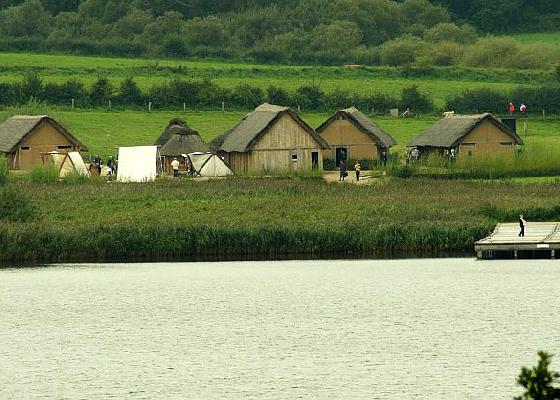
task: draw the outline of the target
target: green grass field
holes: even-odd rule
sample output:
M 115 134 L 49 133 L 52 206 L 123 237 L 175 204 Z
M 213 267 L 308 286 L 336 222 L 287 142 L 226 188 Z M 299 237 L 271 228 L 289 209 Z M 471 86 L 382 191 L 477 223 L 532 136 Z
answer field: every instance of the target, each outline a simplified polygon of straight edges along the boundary
M 545 82 L 550 78 L 549 73 L 541 71 L 523 71 L 492 69 L 446 68 L 416 69 L 380 67 L 368 67 L 357 69 L 346 69 L 342 67 L 320 67 L 256 65 L 209 61 L 157 60 L 28 54 L 0 53 L 0 82 L 11 82 L 20 80 L 24 74 L 30 71 L 37 71 L 45 82 L 60 82 L 76 78 L 89 85 L 100 75 L 107 77 L 117 86 L 127 77 L 133 76 L 141 88 L 146 89 L 156 83 L 176 78 L 189 79 L 210 79 L 222 87 L 231 88 L 241 84 L 247 84 L 264 89 L 271 85 L 279 86 L 292 91 L 303 85 L 317 84 L 326 92 L 342 89 L 357 94 L 383 94 L 399 97 L 403 88 L 416 84 L 422 92 L 428 94 L 440 108 L 449 96 L 470 89 L 486 87 L 502 91 L 508 91 L 520 85 L 533 85 Z
M 513 37 L 520 42 L 526 44 L 542 43 L 551 44 L 560 47 L 560 31 L 555 31 L 551 32 L 526 33 L 513 35 Z

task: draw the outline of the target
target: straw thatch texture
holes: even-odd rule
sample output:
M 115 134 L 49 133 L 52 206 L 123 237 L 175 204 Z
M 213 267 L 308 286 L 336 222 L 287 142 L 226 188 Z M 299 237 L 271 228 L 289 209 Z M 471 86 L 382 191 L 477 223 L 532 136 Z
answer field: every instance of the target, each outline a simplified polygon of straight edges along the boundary
M 243 153 L 251 150 L 261 137 L 283 116 L 287 114 L 291 116 L 304 130 L 308 132 L 323 149 L 328 148 L 328 144 L 304 121 L 299 116 L 299 115 L 289 108 L 264 103 L 252 112 L 246 115 L 240 123 L 224 134 L 212 141 L 212 149 L 216 151 L 220 151 L 228 153 L 233 152 Z
M 157 140 L 155 145 L 161 146 L 160 153 L 163 156 L 179 156 L 183 154 L 187 154 L 197 152 L 209 152 L 209 147 L 198 134 L 198 132 L 192 129 L 183 121 L 178 119 L 175 119 L 170 121 L 170 122 L 162 134 Z

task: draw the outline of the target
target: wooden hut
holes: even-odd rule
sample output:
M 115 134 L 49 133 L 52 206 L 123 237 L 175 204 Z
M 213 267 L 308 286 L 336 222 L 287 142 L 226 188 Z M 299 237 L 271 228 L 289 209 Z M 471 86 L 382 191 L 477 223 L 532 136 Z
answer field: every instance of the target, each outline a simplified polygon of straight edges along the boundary
M 198 132 L 189 127 L 185 121 L 178 119 L 172 119 L 169 123 L 165 130 L 156 141 L 155 145 L 160 147 L 160 155 L 163 159 L 163 167 L 165 171 L 172 171 L 171 163 L 175 157 L 180 161 L 186 170 L 186 161 L 182 155 L 198 152 L 205 153 L 209 151 L 209 147 L 200 136 Z
M 317 133 L 330 145 L 332 152 L 324 152 L 324 158 L 329 158 L 334 159 L 337 166 L 341 160 L 347 161 L 348 159 L 357 160 L 373 160 L 380 159 L 383 153 L 388 156 L 391 147 L 396 146 L 396 141 L 385 131 L 374 122 L 356 108 L 353 107 L 338 111 L 334 114 L 317 129 Z
M 240 123 L 212 142 L 212 148 L 221 155 L 229 166 L 235 173 L 253 172 L 279 172 L 317 169 L 322 171 L 322 150 L 328 148 L 328 144 L 306 123 L 292 109 L 265 103 L 246 115 Z
M 432 153 L 443 155 L 450 154 L 453 149 L 456 157 L 469 156 L 480 154 L 495 154 L 499 152 L 510 152 L 514 154 L 515 146 L 524 144 L 522 139 L 492 115 L 488 113 L 477 115 L 456 115 L 443 118 L 409 143 L 409 147 L 416 147 L 422 156 Z
M 87 148 L 61 125 L 51 117 L 45 115 L 41 116 L 16 116 L 9 118 L 0 125 L 0 152 L 5 154 L 10 169 L 19 170 L 24 170 L 31 169 L 34 165 L 43 165 L 43 155 L 47 153 L 56 152 L 72 152 L 87 151 Z

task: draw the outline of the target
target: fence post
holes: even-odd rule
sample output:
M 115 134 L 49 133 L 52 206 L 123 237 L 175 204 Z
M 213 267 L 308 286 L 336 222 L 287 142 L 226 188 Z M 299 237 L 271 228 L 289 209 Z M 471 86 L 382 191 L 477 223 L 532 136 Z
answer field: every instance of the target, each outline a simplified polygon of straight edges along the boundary
M 546 118 L 545 109 L 543 108 L 542 112 L 543 116 L 543 120 L 547 119 Z
M 298 103 L 297 109 L 298 107 L 298 113 L 301 113 L 301 107 Z
M 221 108 L 222 108 L 222 112 L 225 113 L 225 103 L 226 102 L 222 101 Z
M 112 108 L 112 103 L 111 99 L 108 100 L 108 105 L 110 111 Z
M 75 108 L 75 100 L 73 97 L 71 101 L 72 105 L 72 110 L 76 109 Z
M 151 100 L 148 104 L 148 111 L 151 112 L 152 110 L 152 104 Z
M 183 102 L 183 112 L 186 112 L 186 102 Z

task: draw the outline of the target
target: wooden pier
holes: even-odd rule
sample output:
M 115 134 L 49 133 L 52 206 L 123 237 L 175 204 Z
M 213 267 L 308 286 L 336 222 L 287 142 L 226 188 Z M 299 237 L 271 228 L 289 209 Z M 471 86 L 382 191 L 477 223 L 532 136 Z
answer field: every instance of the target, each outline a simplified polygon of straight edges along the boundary
M 556 251 L 560 250 L 560 222 L 531 222 L 526 224 L 524 237 L 519 237 L 520 228 L 518 223 L 508 223 L 498 224 L 491 235 L 475 243 L 475 250 L 479 259 L 508 258 L 548 258 L 555 259 L 556 255 Z

